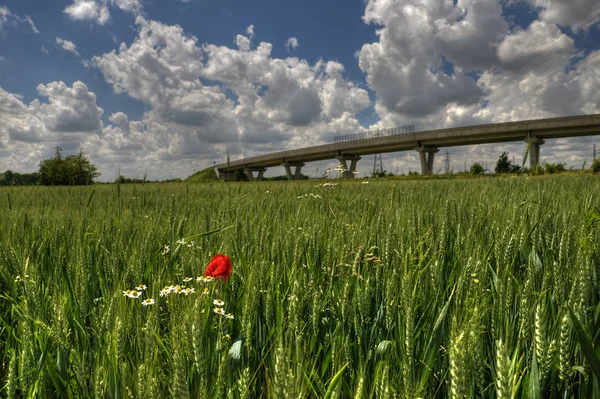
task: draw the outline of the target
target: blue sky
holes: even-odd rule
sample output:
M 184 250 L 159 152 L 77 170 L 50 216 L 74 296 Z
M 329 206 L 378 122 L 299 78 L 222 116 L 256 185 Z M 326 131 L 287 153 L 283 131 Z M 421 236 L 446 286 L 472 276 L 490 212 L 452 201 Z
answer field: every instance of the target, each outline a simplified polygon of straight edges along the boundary
M 333 136 L 367 129 L 413 124 L 422 129 L 599 112 L 600 57 L 599 6 L 592 0 L 477 0 L 262 1 L 148 0 L 66 0 L 62 1 L 0 0 L 0 169 L 31 171 L 60 144 L 67 152 L 83 148 L 100 168 L 105 180 L 111 180 L 117 168 L 131 175 L 149 174 L 153 178 L 184 177 L 230 154 L 234 158 L 332 141 Z M 542 151 L 542 160 L 580 166 L 595 138 L 546 143 Z M 521 157 L 521 143 L 449 149 L 460 170 L 466 160 L 494 163 L 502 150 Z M 388 170 L 418 168 L 417 154 L 385 155 Z M 324 168 L 328 163 L 318 163 L 308 169 Z

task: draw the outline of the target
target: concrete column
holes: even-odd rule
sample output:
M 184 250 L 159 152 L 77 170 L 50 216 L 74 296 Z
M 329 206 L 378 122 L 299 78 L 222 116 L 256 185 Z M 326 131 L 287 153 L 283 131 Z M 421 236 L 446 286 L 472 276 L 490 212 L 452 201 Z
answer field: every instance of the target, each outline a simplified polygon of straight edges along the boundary
M 298 163 L 296 166 L 295 170 L 294 179 L 296 180 L 300 180 L 302 179 L 301 172 L 301 168 L 306 164 L 302 163 Z
M 431 175 L 433 172 L 434 154 L 440 150 L 438 148 L 420 145 L 414 149 L 419 152 L 420 156 L 420 160 L 422 172 L 422 175 Z
M 345 170 L 342 175 L 343 178 L 354 178 L 355 176 L 354 171 L 356 170 L 358 161 L 362 158 L 359 156 L 344 154 L 337 157 L 338 161 L 342 164 Z M 350 168 L 348 168 L 347 160 L 351 161 L 350 162 Z
M 294 176 L 292 174 L 290 165 L 286 163 L 286 164 L 282 165 L 286 168 L 285 169 L 288 180 L 294 180 Z
M 282 165 L 285 167 L 286 173 L 288 180 L 301 180 L 301 168 L 306 165 L 305 164 L 301 162 L 286 162 Z M 295 166 L 295 170 L 293 174 L 292 174 L 291 166 Z
M 533 170 L 537 168 L 539 164 L 540 150 L 540 146 L 546 142 L 544 140 L 539 138 L 535 136 L 530 132 L 529 133 L 525 140 L 529 145 L 529 151 L 530 169 Z
M 260 180 L 264 180 L 264 173 L 266 170 L 266 168 L 254 167 L 246 167 L 244 168 L 248 177 L 249 181 Z M 254 176 L 254 172 L 258 173 L 257 177 Z
M 254 181 L 255 179 L 254 180 L 253 170 L 251 168 L 247 167 L 245 167 L 245 171 L 247 175 L 249 181 Z

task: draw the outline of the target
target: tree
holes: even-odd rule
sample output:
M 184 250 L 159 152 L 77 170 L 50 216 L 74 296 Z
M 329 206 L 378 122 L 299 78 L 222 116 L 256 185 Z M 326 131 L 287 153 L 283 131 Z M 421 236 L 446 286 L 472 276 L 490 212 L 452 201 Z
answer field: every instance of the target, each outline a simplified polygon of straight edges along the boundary
M 549 163 L 544 163 L 544 168 L 545 172 L 549 174 L 553 174 L 563 172 L 566 170 L 565 165 L 565 163 L 559 163 L 555 164 Z
M 7 171 L 3 173 L 3 185 L 13 185 L 14 183 L 14 172 L 10 171 L 12 170 L 7 170 Z
M 593 162 L 591 167 L 594 174 L 600 172 L 600 158 L 596 158 Z
M 93 183 L 93 179 L 99 176 L 96 166 L 90 163 L 81 149 L 78 155 L 70 155 L 63 159 L 61 147 L 56 147 L 56 154 L 54 158 L 43 160 L 40 164 L 40 168 L 39 173 L 42 185 L 87 185 Z
M 517 173 L 521 171 L 521 167 L 515 164 L 510 161 L 508 156 L 508 152 L 503 152 L 499 158 L 496 165 L 495 169 L 495 173 Z
M 486 171 L 485 170 L 482 165 L 478 163 L 474 163 L 471 167 L 470 170 L 471 174 L 477 175 L 482 174 Z

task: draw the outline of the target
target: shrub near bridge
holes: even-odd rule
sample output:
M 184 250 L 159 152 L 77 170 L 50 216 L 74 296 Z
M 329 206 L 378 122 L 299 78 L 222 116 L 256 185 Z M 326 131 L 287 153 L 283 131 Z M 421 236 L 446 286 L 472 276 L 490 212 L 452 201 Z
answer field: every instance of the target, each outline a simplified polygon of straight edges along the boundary
M 117 186 L 1 188 L 0 200 L 12 203 L 0 213 L 1 340 L 3 395 L 10 397 L 94 397 L 337 398 L 554 397 L 589 398 L 599 394 L 594 349 L 598 343 L 600 183 L 595 177 L 557 177 L 549 178 L 385 182 L 281 182 L 127 185 Z M 204 277 L 206 266 L 217 253 L 229 256 L 232 273 L 224 261 L 210 270 L 219 278 Z

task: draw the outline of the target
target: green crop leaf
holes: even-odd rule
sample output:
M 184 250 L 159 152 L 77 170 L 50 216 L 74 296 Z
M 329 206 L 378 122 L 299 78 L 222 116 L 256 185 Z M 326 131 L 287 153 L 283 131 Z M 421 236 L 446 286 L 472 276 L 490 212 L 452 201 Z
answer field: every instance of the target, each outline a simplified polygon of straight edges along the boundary
M 574 313 L 570 307 L 568 309 L 569 315 L 577 336 L 580 345 L 583 353 L 586 358 L 590 364 L 592 371 L 596 377 L 596 378 L 600 378 L 600 357 L 595 353 L 593 345 L 591 340 L 580 321 Z

